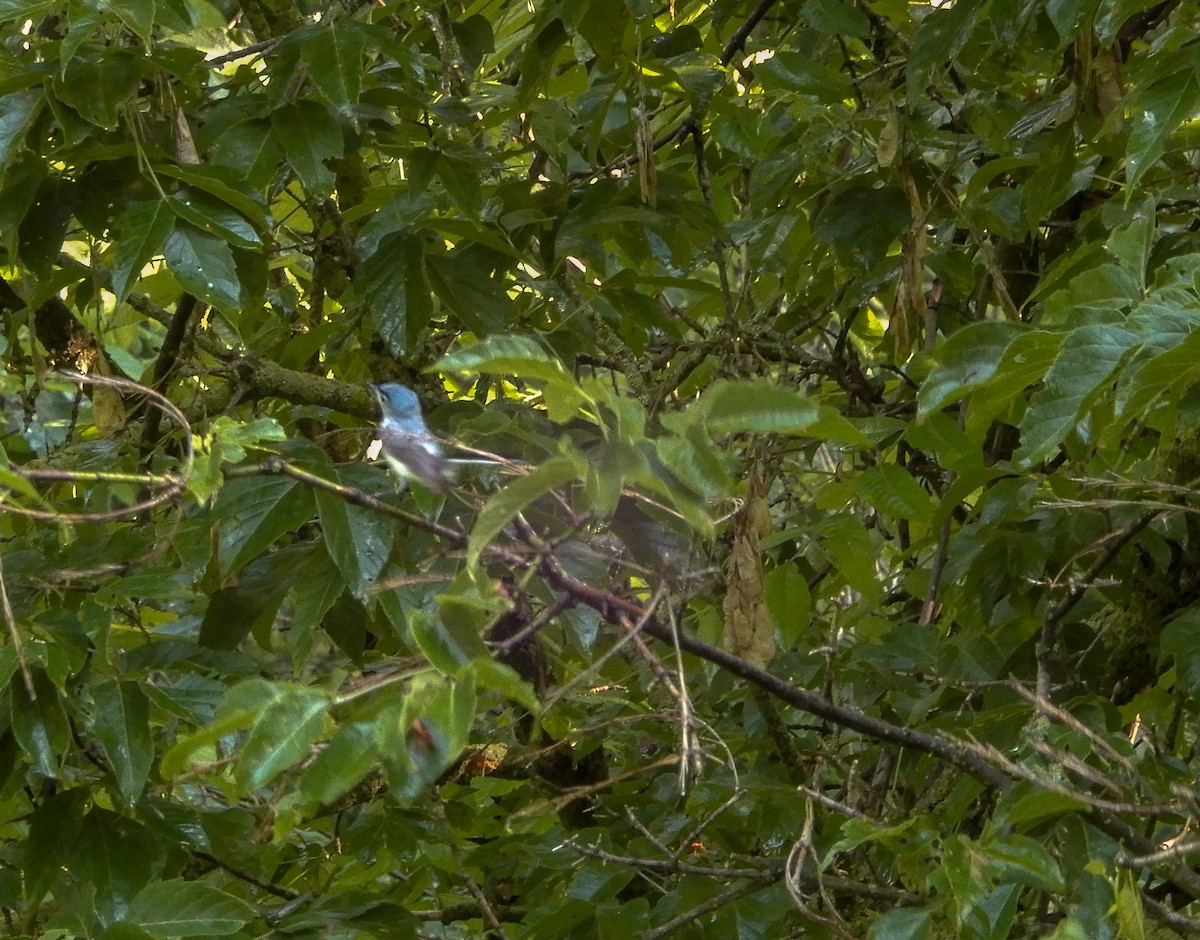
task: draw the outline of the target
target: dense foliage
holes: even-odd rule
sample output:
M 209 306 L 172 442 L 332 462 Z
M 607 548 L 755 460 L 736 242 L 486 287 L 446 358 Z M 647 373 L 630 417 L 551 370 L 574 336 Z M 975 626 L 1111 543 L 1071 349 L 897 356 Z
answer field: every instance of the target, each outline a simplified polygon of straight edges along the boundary
M 1200 931 L 1197 741 L 1200 701 L 1200 532 L 1191 485 L 1200 475 L 1199 11 L 1181 0 L 804 0 L 514 0 L 285 3 L 274 0 L 0 0 L 0 351 L 4 400 L 0 580 L 0 906 L 10 935 L 34 937 L 549 937 L 1138 938 Z M 417 388 L 432 426 L 465 461 L 450 492 L 398 487 L 369 453 L 376 410 L 366 383 L 394 380 Z

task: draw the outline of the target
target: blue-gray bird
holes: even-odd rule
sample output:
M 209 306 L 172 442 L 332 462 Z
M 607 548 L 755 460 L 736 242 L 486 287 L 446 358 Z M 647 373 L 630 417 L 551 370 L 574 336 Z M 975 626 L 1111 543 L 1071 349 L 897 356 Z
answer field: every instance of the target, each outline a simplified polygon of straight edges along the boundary
M 371 386 L 380 406 L 381 416 L 377 431 L 381 444 L 381 454 L 393 470 L 403 479 L 416 479 L 433 490 L 443 491 L 451 481 L 448 463 L 440 446 L 429 430 L 423 418 L 418 396 L 409 388 L 396 382 Z

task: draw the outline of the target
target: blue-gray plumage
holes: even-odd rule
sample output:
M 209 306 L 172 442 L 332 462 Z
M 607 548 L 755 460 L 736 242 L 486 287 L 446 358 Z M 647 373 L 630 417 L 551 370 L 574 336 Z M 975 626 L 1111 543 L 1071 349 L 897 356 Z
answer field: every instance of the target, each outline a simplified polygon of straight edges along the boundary
M 380 404 L 381 416 L 377 431 L 381 444 L 381 454 L 393 470 L 404 479 L 414 478 L 434 490 L 443 491 L 450 481 L 447 462 L 442 449 L 425 424 L 417 395 L 409 388 L 396 382 L 370 386 Z

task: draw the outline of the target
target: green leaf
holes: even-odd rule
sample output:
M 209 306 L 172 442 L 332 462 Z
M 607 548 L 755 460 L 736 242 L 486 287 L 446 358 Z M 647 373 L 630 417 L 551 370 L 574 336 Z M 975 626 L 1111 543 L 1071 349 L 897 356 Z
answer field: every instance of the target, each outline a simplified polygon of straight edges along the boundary
M 133 897 L 160 872 L 167 853 L 167 846 L 160 841 L 158 833 L 136 821 L 94 806 L 83 819 L 79 835 L 72 846 L 64 865 L 74 883 L 91 885 L 94 890 L 94 905 L 100 923 L 110 923 L 125 913 Z
M 1002 837 L 987 845 L 986 850 L 991 862 L 999 867 L 1001 883 L 1014 883 L 1058 893 L 1064 890 L 1065 884 L 1062 872 L 1044 843 L 1026 836 L 1014 833 Z
M 911 225 L 911 213 L 906 197 L 898 189 L 857 186 L 840 193 L 826 204 L 815 221 L 813 233 L 820 242 L 841 247 L 847 255 L 861 257 L 863 264 L 870 266 L 882 259 L 902 232 Z
M 1119 389 L 1117 399 L 1117 413 L 1123 416 L 1139 416 L 1149 407 L 1168 393 L 1173 397 L 1181 390 L 1195 383 L 1200 376 L 1200 329 L 1190 334 L 1175 346 L 1157 354 L 1137 367 L 1127 384 Z
M 700 425 L 687 420 L 689 416 L 678 416 L 681 420 L 674 421 L 664 420 L 664 425 L 671 426 L 675 433 L 660 437 L 656 444 L 656 452 L 664 468 L 692 492 L 706 499 L 715 499 L 729 495 L 735 484 L 726 466 L 727 456 L 722 449 L 716 447 Z M 703 412 L 703 401 L 697 409 Z
M 874 597 L 880 589 L 875 565 L 876 551 L 866 530 L 858 519 L 848 514 L 830 516 L 822 521 L 819 528 L 823 537 L 822 546 L 836 568 L 856 591 L 868 597 Z
M 443 675 L 456 675 L 461 668 L 486 652 L 478 634 L 463 628 L 465 624 L 452 618 L 432 616 L 424 611 L 414 610 L 409 615 L 408 626 L 414 643 L 431 666 Z
M 315 803 L 330 803 L 356 785 L 374 769 L 379 759 L 377 734 L 371 723 L 358 722 L 341 727 L 310 766 L 303 772 L 298 784 L 301 791 Z
M 715 435 L 731 433 L 771 433 L 794 434 L 805 433 L 818 416 L 818 406 L 792 390 L 772 382 L 760 381 L 720 381 L 709 390 L 695 407 L 703 417 L 708 430 Z
M 282 773 L 309 756 L 311 747 L 324 735 L 328 706 L 325 696 L 312 689 L 297 687 L 280 689 L 275 700 L 269 703 L 256 718 L 240 754 L 236 767 L 236 774 L 240 784 L 250 790 L 255 790 L 268 784 Z
M 192 166 L 177 164 L 155 164 L 152 171 L 157 175 L 177 179 L 205 192 L 235 209 L 248 219 L 256 231 L 263 231 L 271 226 L 260 196 L 248 187 L 241 169 L 217 166 Z
M 283 535 L 302 525 L 311 517 L 313 505 L 309 487 L 298 486 L 295 480 L 284 478 L 253 477 L 233 480 L 223 488 L 213 512 L 220 525 L 219 559 L 224 577 L 235 574 Z
M 477 565 L 482 552 L 515 516 L 535 501 L 557 487 L 586 476 L 586 469 L 579 456 L 563 454 L 550 459 L 526 475 L 518 478 L 490 497 L 478 517 L 469 537 L 466 559 L 470 567 Z
M 807 581 L 795 566 L 788 564 L 771 569 L 764 575 L 763 584 L 764 596 L 775 624 L 782 634 L 785 648 L 796 642 L 809 623 L 812 605 L 812 597 Z
M 962 398 L 995 375 L 1002 356 L 1006 348 L 1023 329 L 1022 325 L 1007 321 L 988 321 L 968 325 L 956 331 L 935 353 L 937 365 L 922 385 L 918 394 L 919 414 L 928 414 Z
M 108 47 L 97 57 L 94 49 L 70 59 L 65 66 L 62 78 L 56 81 L 54 86 L 60 98 L 69 104 L 87 121 L 107 130 L 116 130 L 121 109 L 135 99 L 137 87 L 142 77 L 137 60 L 128 51 Z
M 160 253 L 175 221 L 175 216 L 166 200 L 158 199 L 131 204 L 121 215 L 113 226 L 118 236 L 115 257 L 112 268 L 112 288 L 118 304 L 122 303 L 150 260 Z
M 45 778 L 56 779 L 59 772 L 59 761 L 70 745 L 70 726 L 59 693 L 45 672 L 37 668 L 32 674 L 36 699 L 31 699 L 23 681 L 15 681 L 10 683 L 13 734 L 36 770 Z
M 1078 415 L 1088 396 L 1102 384 L 1106 386 L 1120 363 L 1139 344 L 1137 335 L 1118 324 L 1100 324 L 1080 327 L 1067 335 L 1053 364 L 1045 376 L 1045 387 L 1034 395 L 1022 423 L 1022 444 L 1014 459 L 1027 466 L 1040 462 L 1050 455 L 1070 430 L 1076 427 Z
M 0 97 L 0 175 L 24 144 L 24 136 L 28 132 L 39 112 L 44 100 L 41 89 L 30 88 L 14 92 Z
M 1200 105 L 1200 77 L 1193 66 L 1184 71 L 1165 78 L 1143 89 L 1138 89 L 1130 94 L 1126 107 L 1132 115 L 1132 125 L 1126 149 L 1126 185 L 1131 189 L 1138 184 L 1163 153 L 1170 137 L 1184 122 L 1192 119 Z
M 207 233 L 184 221 L 178 221 L 163 245 L 163 254 L 172 273 L 185 290 L 229 316 L 236 319 L 241 307 L 241 287 L 230 246 L 222 239 Z
M 473 659 L 464 669 L 472 674 L 475 685 L 481 689 L 497 693 L 510 700 L 518 703 L 531 712 L 536 713 L 540 708 L 538 700 L 532 685 L 521 677 L 514 669 L 489 657 Z
M 933 940 L 934 910 L 925 908 L 909 908 L 895 907 L 873 922 L 867 935 L 867 940 Z
M 531 381 L 543 387 L 551 419 L 560 423 L 576 415 L 577 409 L 591 400 L 558 358 L 548 354 L 534 341 L 522 336 L 503 336 L 497 335 L 448 354 L 432 367 L 432 371 L 476 373 L 510 375 Z
M 433 303 L 424 265 L 424 242 L 421 238 L 404 233 L 392 233 L 382 239 L 376 251 L 359 266 L 352 286 L 346 297 L 347 305 L 365 305 L 379 334 L 395 357 L 406 355 L 410 345 L 427 325 L 433 313 Z
M 1169 657 L 1174 661 L 1177 683 L 1190 695 L 1200 694 L 1200 607 L 1190 606 L 1171 619 L 1161 632 L 1158 643 L 1160 662 Z
M 892 463 L 881 463 L 868 468 L 858 477 L 857 486 L 859 492 L 867 502 L 886 514 L 911 521 L 928 522 L 933 509 L 933 503 L 930 495 L 913 477 L 908 471 Z
M 93 727 L 97 737 L 103 746 L 116 781 L 117 791 L 125 807 L 132 808 L 137 802 L 145 786 L 155 753 L 154 743 L 151 736 L 149 702 L 137 682 L 108 680 L 95 686 L 91 691 L 95 708 Z
M 288 162 L 296 173 L 310 198 L 322 199 L 330 195 L 334 186 L 334 173 L 325 163 L 343 154 L 343 136 L 325 106 L 308 99 L 281 107 L 271 116 L 276 137 L 283 146 Z
M 307 75 L 326 100 L 340 112 L 350 115 L 350 106 L 358 102 L 361 88 L 362 69 L 361 64 L 362 38 L 350 20 L 336 21 L 320 24 L 313 35 L 303 43 L 301 57 L 308 67 Z
M 755 73 L 766 91 L 781 89 L 805 95 L 809 95 L 826 104 L 839 104 L 851 93 L 847 82 L 832 68 L 804 53 L 777 51 L 774 55 L 756 67 Z
M 118 17 L 147 44 L 151 43 L 155 14 L 155 0 L 106 0 L 104 7 Z
M 185 188 L 166 199 L 171 209 L 180 217 L 206 233 L 219 237 L 233 247 L 250 250 L 262 248 L 262 241 L 258 233 L 243 215 L 199 189 Z
M 172 879 L 150 884 L 135 897 L 124 920 L 139 926 L 156 938 L 226 936 L 236 932 L 256 918 L 254 910 L 242 900 L 203 883 Z

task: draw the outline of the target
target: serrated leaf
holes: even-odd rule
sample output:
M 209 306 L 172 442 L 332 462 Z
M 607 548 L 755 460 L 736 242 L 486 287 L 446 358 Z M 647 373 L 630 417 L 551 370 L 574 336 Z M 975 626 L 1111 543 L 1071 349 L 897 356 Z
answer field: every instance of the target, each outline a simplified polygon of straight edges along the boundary
M 548 354 L 534 341 L 522 336 L 495 335 L 473 345 L 444 356 L 430 371 L 456 372 L 510 375 L 533 381 L 555 391 L 554 401 L 547 393 L 547 404 L 555 406 L 550 416 L 554 420 L 564 420 L 574 414 L 576 409 L 591 400 L 558 358 Z
M 1200 104 L 1200 80 L 1194 67 L 1190 67 L 1181 73 L 1169 76 L 1144 89 L 1131 93 L 1127 106 L 1132 113 L 1132 125 L 1126 149 L 1126 185 L 1131 189 L 1137 184 L 1164 152 L 1168 140 L 1181 124 L 1193 118 Z
M 387 235 L 380 242 L 376 251 L 359 266 L 346 303 L 365 305 L 380 336 L 395 356 L 406 355 L 410 345 L 427 323 L 433 312 L 433 304 L 424 263 L 424 243 L 421 238 L 400 232 Z
M 876 553 L 869 536 L 860 520 L 849 514 L 829 516 L 821 522 L 822 546 L 836 568 L 856 591 L 868 597 L 874 596 L 879 588 L 875 565 Z
M 175 221 L 175 216 L 166 200 L 157 199 L 135 203 L 124 211 L 113 226 L 118 234 L 111 284 L 118 304 L 122 303 L 148 262 L 161 251 Z
M 515 480 L 491 496 L 480 513 L 470 534 L 466 556 L 467 565 L 476 566 L 483 551 L 514 517 L 532 503 L 558 486 L 583 478 L 586 474 L 586 467 L 582 466 L 579 458 L 561 455 L 552 458 L 536 468 L 530 473 Z
M 361 61 L 362 38 L 352 25 L 336 21 L 318 25 L 315 34 L 304 42 L 300 58 L 308 65 L 307 74 L 320 93 L 340 112 L 349 113 L 351 105 L 357 103 L 360 93 L 362 68 Z
M 139 892 L 131 904 L 125 918 L 157 938 L 224 936 L 235 933 L 257 917 L 254 910 L 242 900 L 201 882 L 173 879 L 152 883 Z
M 310 198 L 323 199 L 332 193 L 335 176 L 325 162 L 342 155 L 344 143 L 342 134 L 325 107 L 316 101 L 303 100 L 281 107 L 272 116 L 272 124 L 277 138 L 283 146 L 288 162 L 296 173 Z
M 1046 459 L 1077 423 L 1077 417 L 1086 400 L 1100 385 L 1106 385 L 1120 363 L 1139 344 L 1137 335 L 1123 326 L 1116 324 L 1099 324 L 1080 327 L 1067 335 L 1053 364 L 1045 376 L 1045 387 L 1035 394 L 1021 424 L 1023 442 L 1015 457 L 1018 462 L 1029 465 Z
M 927 414 L 962 398 L 994 375 L 1005 349 L 1025 327 L 1009 321 L 988 321 L 968 325 L 955 332 L 934 354 L 938 364 L 922 385 L 918 393 L 919 414 Z
M 309 756 L 311 747 L 323 736 L 329 706 L 326 698 L 315 690 L 304 688 L 285 688 L 257 717 L 241 750 L 236 768 L 236 774 L 243 787 L 254 790 L 267 785 L 279 775 Z
M 137 682 L 108 680 L 93 687 L 92 694 L 95 710 L 93 727 L 97 737 L 103 746 L 117 784 L 117 791 L 126 808 L 132 808 L 137 802 L 145 786 L 155 753 L 149 722 L 149 702 Z
M 696 408 L 704 417 L 705 424 L 711 434 L 742 433 L 772 433 L 793 434 L 804 433 L 819 416 L 817 405 L 785 386 L 765 381 L 722 381 L 715 384 L 701 399 Z
M 200 300 L 216 308 L 226 315 L 236 319 L 241 306 L 241 287 L 230 246 L 222 239 L 204 232 L 187 222 L 179 220 L 164 243 L 163 254 L 172 273 L 181 286 Z
M 881 463 L 867 469 L 858 477 L 857 486 L 859 492 L 867 502 L 888 515 L 912 521 L 927 522 L 933 510 L 933 503 L 930 495 L 906 470 L 892 463 Z
M 1190 334 L 1174 347 L 1159 353 L 1137 367 L 1129 381 L 1119 389 L 1117 399 L 1117 411 L 1119 415 L 1128 416 L 1140 415 L 1144 410 L 1168 391 L 1177 391 L 1195 382 L 1200 375 L 1200 330 Z
M 220 559 L 222 575 L 226 577 L 240 570 L 282 535 L 301 525 L 310 517 L 313 505 L 309 488 L 300 486 L 292 479 L 259 477 L 234 480 L 223 488 L 213 512 L 220 525 Z

